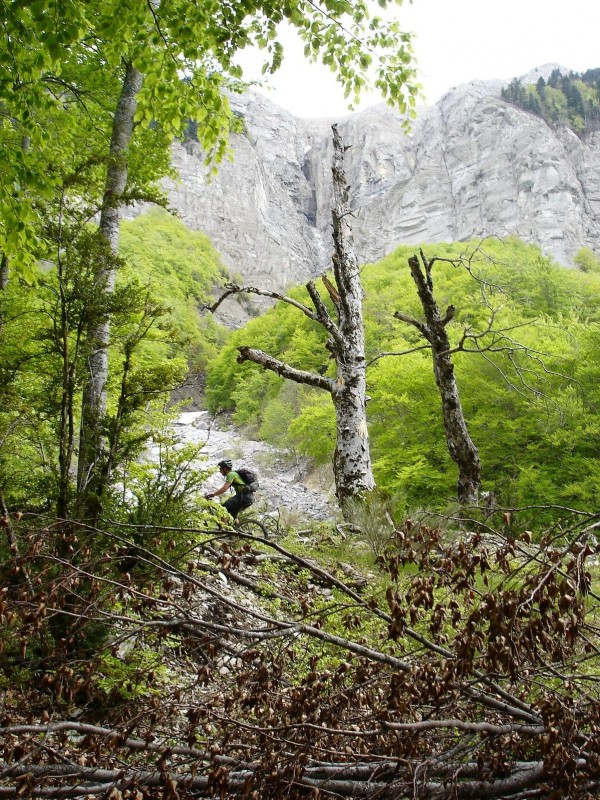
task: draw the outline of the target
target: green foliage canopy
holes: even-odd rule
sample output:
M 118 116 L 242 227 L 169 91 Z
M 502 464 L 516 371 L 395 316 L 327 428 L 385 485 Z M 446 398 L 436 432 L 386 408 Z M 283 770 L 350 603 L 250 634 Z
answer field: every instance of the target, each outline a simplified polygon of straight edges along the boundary
M 197 371 L 204 369 L 208 359 L 215 356 L 225 337 L 224 329 L 210 317 L 200 316 L 197 308 L 209 300 L 210 294 L 226 275 L 226 270 L 208 238 L 202 233 L 190 231 L 182 222 L 162 209 L 155 208 L 131 221 L 125 220 L 122 224 L 120 251 L 126 262 L 125 276 L 135 277 L 160 297 L 165 298 L 169 309 L 161 325 L 170 328 L 174 338 L 184 346 L 191 369 Z
M 38 217 L 37 200 L 53 193 L 57 163 L 76 162 L 77 146 L 89 131 L 99 130 L 104 140 L 103 157 L 107 155 L 112 116 L 126 64 L 130 64 L 145 76 L 137 101 L 138 137 L 150 129 L 167 138 L 182 135 L 189 121 L 196 124 L 197 137 L 209 159 L 220 160 L 226 152 L 229 131 L 234 120 L 225 91 L 242 89 L 242 70 L 236 62 L 238 51 L 256 46 L 265 52 L 264 72 L 275 72 L 282 63 L 283 48 L 279 40 L 279 24 L 288 23 L 304 42 L 306 57 L 327 64 L 336 74 L 347 97 L 354 98 L 372 82 L 389 102 L 411 110 L 417 90 L 409 36 L 397 24 L 372 15 L 367 0 L 322 0 L 321 4 L 256 0 L 234 4 L 214 0 L 198 3 L 180 0 L 159 3 L 136 0 L 125 4 L 114 0 L 92 5 L 84 0 L 10 0 L 1 6 L 0 62 L 5 66 L 0 79 L 0 154 L 5 167 L 0 178 L 0 252 L 6 253 L 17 267 L 31 264 Z M 137 164 L 146 180 L 155 180 L 162 172 L 148 170 L 149 161 L 139 160 Z M 385 9 L 389 0 L 380 0 L 379 5 Z M 129 184 L 136 181 L 133 168 Z
M 111 312 L 115 324 L 111 352 L 107 427 L 112 437 L 119 427 L 118 447 L 112 455 L 116 463 L 129 462 L 137 456 L 151 434 L 155 418 L 162 424 L 161 414 L 170 389 L 183 381 L 190 368 L 201 370 L 225 340 L 225 331 L 211 318 L 201 317 L 197 308 L 223 274 L 223 267 L 205 235 L 188 231 L 182 223 L 160 208 L 124 224 L 122 240 L 122 262 L 114 295 L 109 300 L 110 309 L 102 303 L 94 285 L 95 261 L 106 256 L 99 251 L 93 226 L 78 232 L 62 233 L 53 256 L 36 274 L 35 287 L 12 275 L 5 292 L 3 335 L 0 339 L 0 493 L 10 508 L 52 507 L 57 493 L 60 422 L 66 392 L 70 393 L 71 412 L 77 430 L 80 397 L 88 348 L 84 324 L 93 315 Z M 71 378 L 65 384 L 65 369 Z
M 589 504 L 600 486 L 598 454 L 599 399 L 598 348 L 600 334 L 597 300 L 600 290 L 600 276 L 562 268 L 543 256 L 538 248 L 513 240 L 423 247 L 428 258 L 455 259 L 478 251 L 470 270 L 439 261 L 433 268 L 433 280 L 440 309 L 454 304 L 458 312 L 447 330 L 455 347 L 466 327 L 481 333 L 494 313 L 493 329 L 505 331 L 505 338 L 490 352 L 457 352 L 454 357 L 456 374 L 469 430 L 479 450 L 483 466 L 483 489 L 494 490 L 506 505 L 524 505 L 538 503 Z M 363 269 L 368 368 L 369 418 L 375 474 L 379 486 L 393 494 L 402 508 L 443 507 L 454 494 L 455 470 L 447 452 L 430 354 L 414 329 L 393 319 L 394 309 L 420 319 L 421 309 L 406 261 L 415 248 L 401 247 L 392 255 Z M 264 435 L 321 461 L 331 460 L 334 443 L 330 435 L 334 423 L 331 405 L 315 390 L 294 391 L 293 404 L 285 382 L 235 361 L 236 347 L 242 344 L 261 348 L 301 369 L 328 368 L 324 339 L 316 327 L 288 306 L 279 305 L 235 334 L 208 371 L 207 397 L 211 408 L 230 408 L 239 424 L 252 424 Z M 482 348 L 491 342 L 490 333 L 479 341 Z M 380 353 L 407 353 L 401 356 L 377 357 Z M 286 428 L 276 422 L 282 419 L 290 420 Z
M 522 84 L 519 78 L 514 78 L 509 85 L 503 88 L 501 94 L 504 99 L 543 118 L 550 124 L 561 124 L 566 125 L 579 134 L 596 129 L 600 123 L 600 69 L 591 69 L 581 73 L 572 71 L 564 76 L 559 69 L 554 69 L 546 82 L 541 76 L 535 84 Z

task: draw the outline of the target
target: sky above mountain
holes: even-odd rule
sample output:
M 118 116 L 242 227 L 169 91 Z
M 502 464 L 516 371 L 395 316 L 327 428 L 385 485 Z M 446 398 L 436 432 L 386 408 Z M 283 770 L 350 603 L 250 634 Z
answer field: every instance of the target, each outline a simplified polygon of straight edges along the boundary
M 488 3 L 481 0 L 416 0 L 392 11 L 405 30 L 414 32 L 414 50 L 427 105 L 434 104 L 449 88 L 476 79 L 494 79 L 509 80 L 546 63 L 556 63 L 579 72 L 600 66 L 598 35 L 600 28 L 600 3 L 587 0 L 573 0 L 560 6 L 546 0 L 505 0 L 501 3 Z M 262 89 L 273 102 L 299 117 L 337 116 L 349 113 L 341 88 L 327 68 L 307 63 L 302 54 L 302 45 L 293 34 L 282 31 L 286 55 L 281 71 L 271 78 L 268 88 Z M 255 58 L 249 57 L 242 60 L 248 78 L 258 77 Z M 373 105 L 382 100 L 376 93 L 364 96 L 360 109 Z

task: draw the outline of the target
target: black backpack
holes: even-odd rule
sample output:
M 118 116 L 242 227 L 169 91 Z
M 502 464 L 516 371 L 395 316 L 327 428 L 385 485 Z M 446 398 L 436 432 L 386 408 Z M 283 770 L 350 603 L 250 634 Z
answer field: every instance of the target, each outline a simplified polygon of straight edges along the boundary
M 242 467 L 236 470 L 237 473 L 244 482 L 248 490 L 252 492 L 256 492 L 259 487 L 259 483 L 258 478 L 255 472 L 248 468 Z

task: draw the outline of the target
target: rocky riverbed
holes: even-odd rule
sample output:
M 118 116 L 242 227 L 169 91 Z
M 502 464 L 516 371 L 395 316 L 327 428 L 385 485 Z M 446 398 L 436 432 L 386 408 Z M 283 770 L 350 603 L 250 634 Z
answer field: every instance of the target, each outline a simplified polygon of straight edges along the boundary
M 231 458 L 235 467 L 243 465 L 255 470 L 259 476 L 260 488 L 256 495 L 256 508 L 270 513 L 301 519 L 325 520 L 338 518 L 338 510 L 330 477 L 325 475 L 326 489 L 318 486 L 308 478 L 305 461 L 295 458 L 291 454 L 259 441 L 247 438 L 240 431 L 213 417 L 206 411 L 192 411 L 182 413 L 175 424 L 176 430 L 183 442 L 204 443 L 202 451 L 211 466 L 215 466 L 220 459 Z M 207 482 L 206 491 L 212 491 L 222 485 L 221 476 L 217 473 Z

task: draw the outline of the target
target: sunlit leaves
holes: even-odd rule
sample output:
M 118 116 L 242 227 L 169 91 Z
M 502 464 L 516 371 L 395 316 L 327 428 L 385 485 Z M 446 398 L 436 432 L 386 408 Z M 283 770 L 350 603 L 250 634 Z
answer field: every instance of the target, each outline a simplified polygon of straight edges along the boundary
M 250 0 L 234 4 L 219 2 L 192 3 L 184 0 L 156 4 L 133 0 L 123 3 L 112 0 L 95 6 L 81 0 L 37 0 L 29 4 L 14 0 L 4 6 L 4 37 L 0 42 L 0 62 L 6 67 L 0 76 L 0 150 L 7 168 L 0 179 L 0 250 L 9 254 L 14 268 L 22 268 L 35 258 L 37 217 L 34 198 L 53 190 L 54 158 L 67 162 L 76 146 L 76 133 L 91 122 L 91 129 L 108 129 L 115 104 L 114 90 L 127 60 L 144 74 L 144 84 L 138 98 L 137 122 L 146 127 L 156 126 L 168 136 L 179 136 L 190 119 L 198 123 L 198 139 L 209 160 L 216 164 L 227 154 L 227 141 L 234 119 L 225 96 L 225 90 L 239 91 L 242 72 L 234 57 L 243 48 L 254 46 L 265 49 L 264 73 L 273 73 L 282 66 L 284 54 L 279 38 L 279 23 L 285 19 L 305 42 L 307 58 L 320 61 L 334 71 L 349 102 L 356 102 L 361 92 L 375 85 L 387 100 L 403 110 L 412 107 L 416 90 L 410 38 L 397 22 L 386 22 L 372 15 L 366 1 L 326 0 L 321 4 Z M 26 140 L 35 166 L 27 171 L 20 164 L 22 141 Z M 62 131 L 56 140 L 47 139 L 49 121 Z M 60 140 L 62 152 L 53 146 Z
M 120 427 L 113 460 L 133 458 L 149 438 L 152 410 L 163 405 L 168 390 L 182 383 L 190 367 L 201 370 L 223 341 L 224 333 L 212 319 L 201 319 L 197 307 L 223 273 L 217 254 L 203 234 L 189 232 L 183 224 L 160 210 L 126 224 L 122 236 L 123 252 L 129 263 L 113 259 L 91 225 L 87 227 L 85 206 L 64 204 L 61 224 L 52 214 L 44 218 L 43 242 L 44 270 L 32 268 L 36 284 L 30 287 L 14 274 L 1 296 L 2 334 L 0 338 L 0 490 L 8 503 L 37 505 L 54 502 L 57 495 L 58 469 L 59 424 L 68 393 L 71 418 L 78 422 L 82 387 L 89 351 L 85 330 L 87 323 L 111 313 L 113 325 L 110 364 L 107 429 L 114 433 Z M 98 290 L 95 273 L 108 265 L 108 261 L 120 271 L 115 293 L 105 298 Z
M 595 444 L 598 434 L 600 336 L 597 321 L 598 274 L 562 269 L 534 248 L 514 239 L 506 243 L 488 241 L 483 246 L 484 258 L 473 266 L 475 274 L 493 284 L 484 303 L 480 284 L 464 269 L 442 264 L 434 265 L 436 289 L 441 308 L 454 303 L 458 314 L 447 329 L 454 345 L 466 327 L 475 332 L 485 330 L 492 308 L 498 308 L 497 327 L 506 329 L 508 338 L 493 353 L 455 353 L 455 370 L 469 430 L 482 458 L 484 491 L 491 488 L 510 505 L 537 503 L 541 494 L 546 502 L 589 503 L 599 484 Z M 379 485 L 394 494 L 400 506 L 410 508 L 437 503 L 444 505 L 455 493 L 455 471 L 446 449 L 438 396 L 429 351 L 416 349 L 424 343 L 413 328 L 393 320 L 394 309 L 418 318 L 422 312 L 408 272 L 407 259 L 414 251 L 406 246 L 378 264 L 366 266 L 362 272 L 368 360 L 383 352 L 406 352 L 401 356 L 375 360 L 368 370 L 368 410 L 375 476 Z M 328 370 L 326 360 L 320 367 L 305 353 L 302 345 L 312 337 L 308 321 L 291 318 L 291 310 L 280 308 L 234 335 L 300 366 Z M 334 446 L 323 435 L 316 441 L 310 430 L 328 430 L 320 405 L 307 395 L 289 429 L 289 444 L 322 461 Z M 244 389 L 248 374 L 236 366 L 234 352 L 224 351 L 209 373 L 209 402 L 231 408 Z M 254 398 L 261 398 L 244 420 L 264 424 L 264 433 L 275 429 L 271 407 L 280 401 L 264 377 L 250 387 Z M 455 258 L 474 249 L 463 243 L 431 245 L 426 248 L 427 257 Z M 511 338 L 518 349 L 511 351 Z

